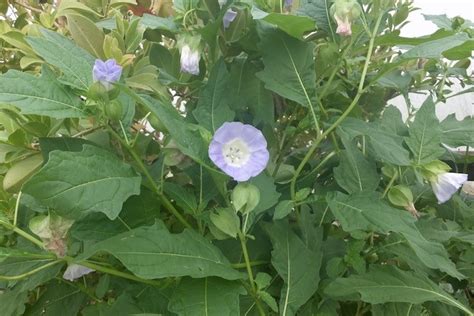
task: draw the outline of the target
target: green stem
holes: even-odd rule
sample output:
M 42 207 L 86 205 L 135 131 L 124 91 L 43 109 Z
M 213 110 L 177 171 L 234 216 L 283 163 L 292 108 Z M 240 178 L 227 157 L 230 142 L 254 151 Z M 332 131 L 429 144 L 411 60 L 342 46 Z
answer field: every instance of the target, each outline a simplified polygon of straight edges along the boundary
M 5 281 L 14 281 L 23 279 L 36 273 L 47 268 L 52 266 L 61 262 L 62 261 L 54 261 L 49 263 L 48 263 L 37 268 L 22 274 L 18 275 L 10 276 L 6 276 L 0 275 L 0 280 Z
M 21 190 L 18 194 L 15 206 L 14 214 L 13 225 L 16 226 L 17 226 L 17 221 L 19 209 L 20 201 L 22 194 Z
M 291 181 L 290 186 L 290 190 L 292 199 L 294 200 L 296 192 L 296 181 L 299 175 L 304 167 L 320 144 L 327 136 L 341 124 L 354 108 L 357 104 L 360 98 L 364 92 L 364 84 L 373 50 L 375 38 L 382 19 L 382 14 L 377 19 L 375 27 L 370 40 L 367 54 L 361 77 L 359 84 L 357 93 L 352 102 L 341 116 L 326 130 L 320 135 L 316 139 L 299 165 Z
M 463 172 L 463 173 L 467 173 L 468 167 L 469 154 L 470 150 L 470 146 L 466 146 L 466 149 L 464 157 Z
M 0 220 L 0 225 L 1 225 L 11 230 L 17 234 L 28 240 L 42 249 L 44 249 L 44 245 L 42 241 L 37 239 L 31 235 L 17 227 L 7 222 Z
M 241 232 L 239 232 L 239 237 L 241 244 L 242 249 L 246 267 L 248 275 L 252 293 L 255 299 L 255 302 L 260 314 L 261 315 L 265 316 L 265 313 L 258 298 L 257 290 L 254 279 L 247 248 L 245 235 Z
M 382 198 L 384 198 L 395 181 L 398 177 L 398 172 L 395 172 L 394 174 L 387 185 L 382 195 Z
M 173 205 L 167 197 L 163 194 L 144 164 L 142 160 L 129 144 L 120 137 L 112 128 L 108 126 L 107 128 L 113 137 L 119 141 L 123 147 L 125 147 L 137 164 L 139 168 L 143 173 L 164 205 L 166 209 L 167 209 L 186 227 L 192 229 L 192 226 L 187 221 L 178 211 Z
M 247 263 L 245 262 L 241 263 L 237 263 L 230 265 L 235 269 L 240 269 L 247 268 Z M 268 261 L 250 261 L 249 264 L 250 266 L 254 266 L 265 265 L 269 263 Z

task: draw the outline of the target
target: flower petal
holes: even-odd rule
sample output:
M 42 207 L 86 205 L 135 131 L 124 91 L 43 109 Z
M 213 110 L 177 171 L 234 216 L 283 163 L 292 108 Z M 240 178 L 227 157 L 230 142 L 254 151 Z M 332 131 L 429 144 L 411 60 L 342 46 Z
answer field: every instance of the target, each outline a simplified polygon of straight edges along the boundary
M 72 281 L 90 273 L 96 271 L 94 270 L 80 265 L 74 264 L 70 264 L 67 268 L 63 275 L 63 278 L 67 280 Z
M 444 203 L 449 200 L 456 191 L 461 187 L 463 183 L 467 181 L 468 177 L 468 174 L 448 173 L 439 174 L 436 182 L 432 182 L 432 189 L 438 200 L 439 205 L 440 204 Z

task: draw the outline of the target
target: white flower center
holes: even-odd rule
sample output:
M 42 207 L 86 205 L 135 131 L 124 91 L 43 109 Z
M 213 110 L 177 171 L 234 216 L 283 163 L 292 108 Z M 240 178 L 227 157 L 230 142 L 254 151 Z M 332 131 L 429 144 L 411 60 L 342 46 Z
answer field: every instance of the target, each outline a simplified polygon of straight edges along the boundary
M 245 164 L 246 164 L 250 157 L 250 151 L 248 146 L 241 138 L 236 138 L 223 145 L 223 151 L 224 161 L 231 166 L 236 167 L 240 167 Z

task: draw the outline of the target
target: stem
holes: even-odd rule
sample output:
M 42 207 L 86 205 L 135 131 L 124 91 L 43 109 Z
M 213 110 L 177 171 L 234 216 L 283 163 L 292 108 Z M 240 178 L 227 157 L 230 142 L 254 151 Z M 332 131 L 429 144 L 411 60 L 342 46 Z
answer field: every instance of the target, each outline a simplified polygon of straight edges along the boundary
M 376 35 L 382 19 L 382 15 L 379 15 L 377 19 L 375 27 L 370 39 L 369 46 L 366 58 L 358 88 L 358 90 L 356 95 L 351 103 L 342 115 L 326 130 L 317 138 L 299 165 L 291 181 L 290 188 L 291 196 L 293 200 L 296 193 L 296 181 L 299 175 L 304 167 L 320 144 L 325 138 L 327 136 L 341 124 L 354 108 L 357 104 L 360 98 L 364 92 L 364 84 L 373 50 Z
M 233 267 L 231 268 L 238 269 L 247 268 L 247 263 L 245 262 L 241 263 L 237 263 L 230 265 Z M 268 264 L 268 262 L 266 261 L 250 261 L 249 264 L 251 266 L 256 266 Z
M 467 144 L 465 153 L 464 157 L 463 172 L 463 173 L 467 173 L 468 167 L 469 154 L 470 150 L 470 146 L 468 145 Z
M 0 225 L 1 225 L 11 230 L 24 238 L 28 240 L 42 249 L 44 249 L 44 245 L 42 241 L 38 239 L 17 227 L 7 222 L 0 220 Z
M 245 233 L 239 232 L 239 237 L 241 244 L 242 249 L 246 267 L 248 275 L 252 293 L 255 299 L 255 302 L 260 314 L 261 315 L 265 316 L 265 313 L 258 298 L 257 289 L 255 285 L 255 283 L 251 266 L 246 243 L 246 238 L 244 234 Z
M 384 198 L 395 181 L 398 177 L 398 173 L 396 172 L 392 177 L 386 187 L 382 195 L 382 198 Z
M 21 196 L 22 196 L 22 192 L 20 191 L 18 194 L 16 202 L 15 207 L 14 213 L 13 226 L 17 226 L 17 221 L 19 208 Z
M 121 138 L 112 128 L 108 126 L 107 128 L 113 137 L 119 141 L 123 147 L 125 147 L 130 154 L 138 165 L 139 168 L 143 173 L 166 208 L 186 227 L 192 229 L 192 226 L 187 221 L 178 211 L 173 205 L 168 198 L 164 195 L 144 164 L 142 160 L 128 143 Z
M 7 281 L 12 281 L 19 280 L 23 279 L 40 271 L 59 263 L 61 263 L 61 261 L 54 261 L 49 263 L 48 263 L 37 268 L 22 274 L 18 275 L 10 276 L 6 276 L 0 275 L 0 280 Z

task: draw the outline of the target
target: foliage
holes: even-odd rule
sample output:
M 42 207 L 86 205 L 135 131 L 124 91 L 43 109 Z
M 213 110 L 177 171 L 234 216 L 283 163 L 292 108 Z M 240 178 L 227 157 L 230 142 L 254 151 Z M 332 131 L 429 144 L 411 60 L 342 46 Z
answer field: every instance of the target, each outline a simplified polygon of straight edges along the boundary
M 241 1 L 193 0 L 158 1 L 136 0 L 0 1 L 0 175 L 3 185 L 0 191 L 0 304 L 3 315 L 297 315 L 472 315 L 472 291 L 474 272 L 474 200 L 468 190 L 454 194 L 448 202 L 439 205 L 433 191 L 441 172 L 465 173 L 474 160 L 466 154 L 448 148 L 474 145 L 474 119 L 459 121 L 453 115 L 440 122 L 434 112 L 451 94 L 454 82 L 467 88 L 459 93 L 472 93 L 472 76 L 467 72 L 474 44 L 473 23 L 456 17 L 425 15 L 440 29 L 428 36 L 411 39 L 399 35 L 414 7 L 409 1 L 381 0 L 347 1 L 335 11 L 331 0 L 278 1 L 270 0 Z M 245 182 L 237 183 L 209 159 L 209 144 L 219 126 L 234 121 L 254 126 L 253 133 L 263 132 L 270 158 L 264 171 Z M 115 59 L 121 80 L 107 79 L 106 63 L 100 73 L 95 70 L 96 59 Z M 410 118 L 404 122 L 399 111 L 388 101 L 399 95 L 406 99 Z M 427 96 L 419 111 L 408 102 L 411 91 Z M 74 264 L 74 275 L 82 275 L 73 282 L 62 278 L 66 269 Z M 261 138 L 259 152 L 251 156 L 257 165 L 266 160 Z M 254 133 L 241 138 L 251 142 Z

